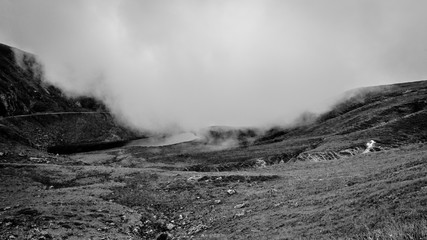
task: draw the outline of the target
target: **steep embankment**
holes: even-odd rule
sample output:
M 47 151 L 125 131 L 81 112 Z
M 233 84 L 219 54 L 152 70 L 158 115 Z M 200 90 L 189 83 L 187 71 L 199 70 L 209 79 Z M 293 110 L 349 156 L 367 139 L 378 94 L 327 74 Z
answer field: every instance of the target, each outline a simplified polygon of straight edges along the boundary
M 91 98 L 84 97 L 76 98 L 68 98 L 57 88 L 43 81 L 43 69 L 34 56 L 23 51 L 1 44 L 0 45 L 0 143 L 5 149 L 7 145 L 21 144 L 57 152 L 66 152 L 79 151 L 87 149 L 120 144 L 137 137 L 136 133 L 119 125 L 102 104 Z

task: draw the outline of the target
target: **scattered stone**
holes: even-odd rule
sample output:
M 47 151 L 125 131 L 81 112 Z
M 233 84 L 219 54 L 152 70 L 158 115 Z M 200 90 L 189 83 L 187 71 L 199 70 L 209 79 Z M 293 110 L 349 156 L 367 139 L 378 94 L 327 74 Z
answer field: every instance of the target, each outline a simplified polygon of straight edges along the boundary
M 278 191 L 279 190 L 277 190 L 273 188 L 273 189 L 268 190 L 268 194 L 271 196 L 275 196 Z
M 196 176 L 192 176 L 186 180 L 189 182 L 196 182 L 203 178 L 203 176 L 199 175 L 194 175 Z
M 245 211 L 243 211 L 238 213 L 234 216 L 238 217 L 241 217 L 245 215 Z
M 367 153 L 371 152 L 371 150 L 375 147 L 375 143 L 377 143 L 373 140 L 371 140 L 367 143 L 366 144 L 367 147 L 363 153 Z
M 208 226 L 207 226 L 203 224 L 199 224 L 199 225 L 191 227 L 188 232 L 189 235 L 192 235 L 200 232 L 206 229 L 208 229 Z
M 3 211 L 11 210 L 10 209 L 12 208 L 9 206 L 5 207 L 4 206 Z
M 236 191 L 232 189 L 228 189 L 227 192 L 230 196 L 231 195 L 236 194 Z
M 111 228 L 107 227 L 101 227 L 103 228 L 99 228 L 96 230 L 101 231 L 107 231 Z
M 134 226 L 136 227 L 132 228 L 132 232 L 135 234 L 139 234 L 141 230 L 140 226 Z
M 46 158 L 34 157 L 30 157 L 29 160 L 33 162 L 40 163 L 49 163 L 49 162 Z
M 166 227 L 169 231 L 175 228 L 175 225 L 171 223 L 168 223 L 166 226 Z
M 234 206 L 235 209 L 247 207 L 246 206 L 249 204 L 245 203 L 240 203 L 242 204 L 238 204 Z
M 215 202 L 215 204 L 219 204 L 223 202 L 222 201 L 218 199 L 218 200 L 213 201 Z
M 4 152 L 0 152 L 0 157 L 4 156 L 6 154 Z
M 255 160 L 255 164 L 254 167 L 261 168 L 265 168 L 267 165 L 267 163 L 261 158 L 259 158 Z

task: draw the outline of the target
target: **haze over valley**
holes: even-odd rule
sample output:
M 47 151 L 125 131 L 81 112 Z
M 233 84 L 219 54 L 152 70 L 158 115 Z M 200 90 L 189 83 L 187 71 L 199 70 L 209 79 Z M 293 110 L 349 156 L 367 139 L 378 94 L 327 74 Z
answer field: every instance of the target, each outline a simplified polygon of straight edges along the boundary
M 0 0 L 0 239 L 154 239 L 158 240 L 209 239 L 317 239 L 379 240 L 427 239 L 427 31 L 427 1 L 368 0 L 344 1 L 217 0 L 213 1 L 59 0 L 19 1 Z
M 427 34 L 422 29 L 426 28 L 427 20 L 423 11 L 427 6 L 423 1 L 368 1 L 346 2 L 334 0 L 316 1 L 210 1 L 89 1 L 30 1 L 14 2 L 5 0 L 0 2 L 0 36 L 1 42 L 35 54 L 44 67 L 44 80 L 60 88 L 69 96 L 90 96 L 104 102 L 114 115 L 129 126 L 142 130 L 169 131 L 173 129 L 195 130 L 210 126 L 229 126 L 258 127 L 289 124 L 305 111 L 320 113 L 329 109 L 344 91 L 362 87 L 426 79 L 425 57 Z

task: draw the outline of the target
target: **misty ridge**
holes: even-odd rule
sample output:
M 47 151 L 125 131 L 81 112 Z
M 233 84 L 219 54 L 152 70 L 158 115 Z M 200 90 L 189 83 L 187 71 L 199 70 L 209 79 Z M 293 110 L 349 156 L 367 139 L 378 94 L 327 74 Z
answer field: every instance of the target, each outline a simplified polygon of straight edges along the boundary
M 206 151 L 216 151 L 230 148 L 241 147 L 245 147 L 256 143 L 264 136 L 269 136 L 273 132 L 278 132 L 289 131 L 293 129 L 324 121 L 328 119 L 344 113 L 355 107 L 365 105 L 365 99 L 370 97 L 367 95 L 386 91 L 391 87 L 385 86 L 377 86 L 356 89 L 348 91 L 338 97 L 334 105 L 327 111 L 320 113 L 315 113 L 307 111 L 303 112 L 291 122 L 287 124 L 266 125 L 261 127 L 246 127 L 238 126 L 234 127 L 228 126 L 211 126 L 186 132 L 177 125 L 172 129 L 163 129 L 159 131 L 152 130 L 143 133 L 151 137 L 150 138 L 141 140 L 137 143 L 131 143 L 130 146 L 135 145 L 142 146 L 145 144 L 149 146 L 159 146 L 189 141 L 196 141 L 206 144 Z M 44 77 L 44 71 L 43 66 L 39 61 L 36 56 L 22 51 L 16 48 L 12 48 L 14 55 L 15 61 L 20 68 L 38 81 L 43 81 Z M 79 104 L 86 103 L 81 100 L 81 96 L 69 95 L 67 97 L 73 99 L 80 99 Z M 104 106 L 100 106 L 101 111 L 106 111 Z M 125 118 L 122 124 L 127 125 Z
M 336 102 L 341 102 L 340 94 L 350 89 L 423 78 L 425 71 L 424 65 L 411 63 L 423 61 L 419 50 L 427 36 L 406 27 L 419 22 L 424 15 L 417 4 L 390 3 L 363 1 L 356 3 L 329 1 L 340 11 L 334 11 L 317 2 L 304 3 L 297 1 L 235 1 L 182 2 L 152 2 L 126 1 L 62 3 L 54 1 L 43 1 L 39 3 L 3 3 L 0 12 L 5 21 L 0 21 L 0 38 L 11 45 L 35 54 L 43 69 L 35 74 L 43 73 L 42 80 L 59 88 L 69 97 L 93 97 L 104 103 L 110 112 L 123 124 L 135 130 L 160 133 L 197 132 L 203 136 L 203 129 L 213 126 L 225 126 L 256 129 L 261 133 L 273 127 L 286 128 L 314 123 L 325 112 L 336 107 Z M 25 59 L 19 51 L 15 53 L 18 63 Z M 363 102 L 363 93 L 357 93 L 358 101 Z M 15 22 L 20 27 L 12 27 L 8 22 Z M 22 14 L 33 16 L 28 18 L 19 18 Z M 359 15 L 347 15 L 354 11 Z M 347 93 L 344 99 L 355 93 Z M 53 12 L 56 21 L 51 20 Z
M 204 151 L 216 151 L 225 149 L 246 147 L 255 144 L 260 144 L 265 143 L 266 139 L 274 139 L 274 136 L 279 136 L 298 129 L 321 123 L 364 105 L 377 94 L 386 94 L 394 89 L 389 86 L 376 86 L 350 90 L 338 96 L 330 109 L 320 113 L 316 113 L 305 111 L 298 116 L 289 123 L 275 124 L 249 127 L 239 126 L 234 127 L 230 126 L 210 126 L 189 131 L 184 129 L 177 125 L 173 128 L 160 130 L 156 129 L 143 130 L 139 129 L 132 129 L 138 132 L 139 131 L 149 138 L 145 138 L 131 143 L 127 146 L 160 146 L 193 141 L 205 144 Z M 18 49 L 12 48 L 14 55 L 15 61 L 20 68 L 38 81 L 43 81 L 44 77 L 44 68 L 35 55 L 29 54 Z M 86 104 L 83 106 L 95 106 L 99 104 L 98 111 L 109 111 L 101 103 L 92 103 L 87 100 L 82 100 L 81 96 L 78 96 L 66 93 L 68 98 L 79 100 L 77 104 Z M 120 116 L 116 116 L 124 126 L 129 126 L 125 119 L 121 119 Z M 45 83 L 47 88 L 50 85 Z
M 144 135 L 150 137 L 128 143 L 128 146 L 160 146 L 192 141 L 202 143 L 206 146 L 204 151 L 217 151 L 231 148 L 244 147 L 254 144 L 262 136 L 266 135 L 266 133 L 280 129 L 282 130 L 305 126 L 316 122 L 320 115 L 305 111 L 291 123 L 284 125 L 276 125 L 260 127 L 241 127 L 219 126 L 211 126 L 186 132 L 178 126 L 171 130 L 153 131 L 143 132 Z M 33 79 L 37 82 L 41 82 L 44 87 L 44 91 L 50 94 L 48 89 L 51 87 L 47 82 L 42 83 L 44 76 L 44 71 L 43 66 L 39 61 L 35 55 L 27 53 L 15 48 L 11 48 L 13 51 L 15 63 Z M 67 98 L 74 99 L 79 106 L 92 108 L 97 105 L 98 111 L 109 111 L 99 102 L 93 104 L 89 98 L 87 100 L 79 96 L 68 95 Z M 357 101 L 362 101 L 361 99 L 364 92 L 372 91 L 370 88 L 365 91 L 360 91 L 352 97 L 357 97 Z M 32 110 L 44 112 L 43 105 Z M 350 102 L 354 102 L 354 99 L 347 99 Z M 343 96 L 348 98 L 348 93 Z M 126 121 L 121 123 L 126 126 Z M 341 99 L 340 103 L 345 100 Z

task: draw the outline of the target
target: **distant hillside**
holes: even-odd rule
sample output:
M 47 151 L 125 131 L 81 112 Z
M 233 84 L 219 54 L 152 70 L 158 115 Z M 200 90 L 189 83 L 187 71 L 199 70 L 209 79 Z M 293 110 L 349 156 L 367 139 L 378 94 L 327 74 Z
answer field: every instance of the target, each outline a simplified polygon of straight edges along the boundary
M 405 146 L 423 144 L 427 143 L 427 81 L 412 82 L 358 89 L 347 93 L 346 98 L 339 102 L 328 111 L 315 118 L 309 116 L 309 122 L 302 116 L 303 122 L 287 127 L 276 127 L 266 130 L 242 128 L 218 127 L 207 128 L 202 134 L 204 141 L 176 145 L 168 149 L 161 149 L 164 153 L 152 160 L 147 156 L 147 161 L 156 161 L 166 163 L 174 163 L 181 161 L 191 165 L 183 169 L 194 171 L 227 171 L 251 167 L 261 164 L 269 165 L 299 161 L 323 161 L 339 159 L 362 154 L 366 149 L 366 143 L 372 140 L 376 142 L 370 151 L 385 151 L 399 149 Z M 208 144 L 226 146 L 217 148 Z M 145 150 L 147 155 L 142 155 L 145 157 L 150 154 L 149 150 Z M 203 147 L 204 143 L 208 147 Z
M 312 147 L 315 150 L 322 151 L 327 149 L 332 150 L 339 150 L 350 147 L 363 146 L 368 140 L 373 139 L 385 146 L 389 146 L 402 145 L 408 143 L 427 142 L 427 81 L 418 81 L 382 86 L 370 87 L 359 89 L 349 92 L 347 98 L 338 103 L 329 111 L 319 116 L 313 123 L 302 126 L 291 128 L 274 128 L 268 131 L 264 135 L 257 139 L 257 144 L 262 144 L 286 141 L 294 139 L 313 138 L 317 139 Z
M 122 143 L 135 138 L 139 135 L 119 125 L 108 112 L 103 104 L 92 98 L 85 97 L 75 98 L 68 98 L 57 88 L 43 81 L 43 68 L 33 55 L 0 43 L 0 144 L 7 145 L 16 142 L 38 148 L 62 150 L 70 152 L 75 148 L 80 149 L 84 146 L 96 146 L 100 144 Z

